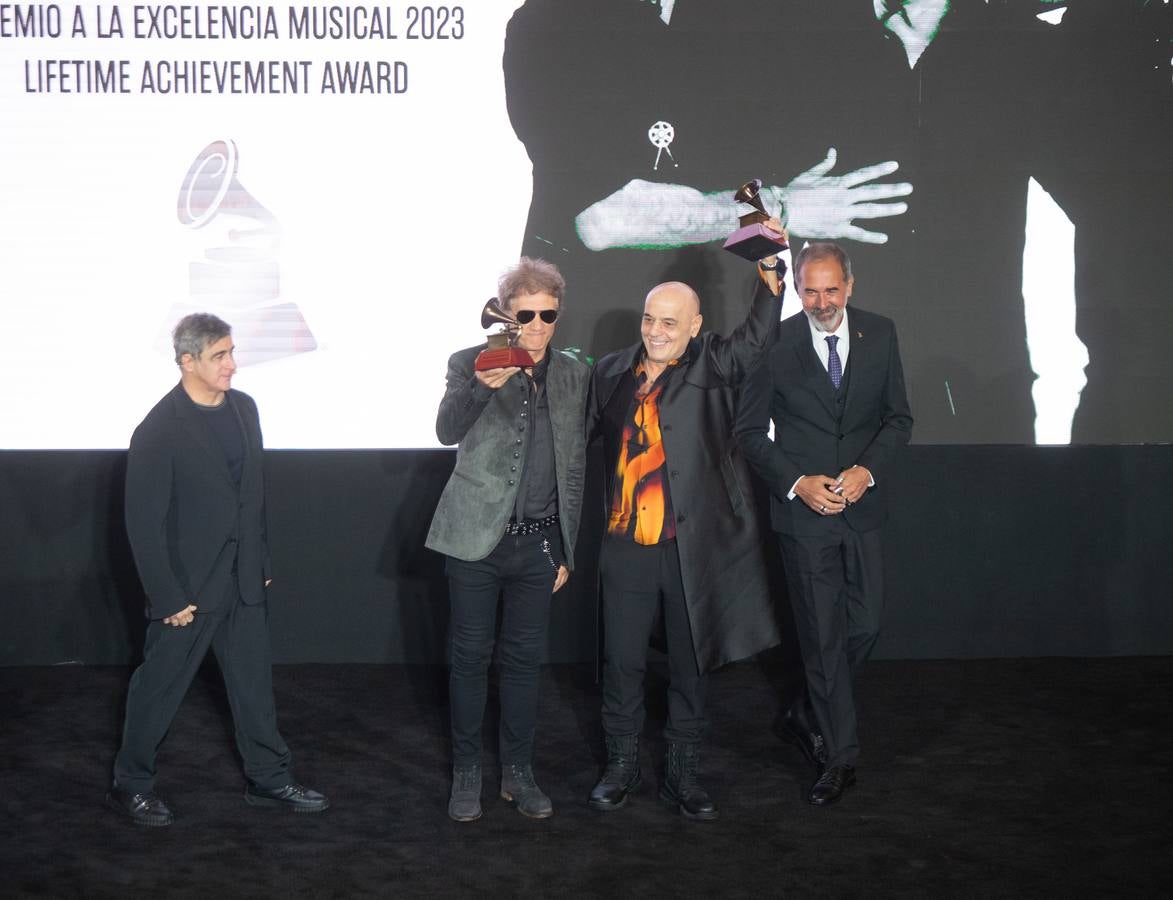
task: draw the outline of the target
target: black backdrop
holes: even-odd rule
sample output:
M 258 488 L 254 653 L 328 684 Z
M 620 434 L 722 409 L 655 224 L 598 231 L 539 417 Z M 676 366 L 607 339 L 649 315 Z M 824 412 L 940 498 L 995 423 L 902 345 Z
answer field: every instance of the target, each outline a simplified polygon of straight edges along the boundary
M 893 516 L 886 532 L 888 608 L 877 656 L 889 658 L 1140 655 L 1173 654 L 1173 527 L 1167 505 L 1173 493 L 1173 446 L 1098 447 L 911 446 L 894 473 Z M 422 547 L 430 515 L 455 458 L 451 451 L 267 451 L 270 529 L 276 579 L 271 592 L 271 619 L 277 662 L 442 662 L 448 609 L 441 558 Z M 122 526 L 121 505 L 125 452 L 0 452 L 0 664 L 120 664 L 133 660 L 142 646 L 142 596 Z M 554 602 L 549 655 L 554 662 L 590 661 L 595 651 L 594 560 L 599 522 L 586 521 L 576 576 Z

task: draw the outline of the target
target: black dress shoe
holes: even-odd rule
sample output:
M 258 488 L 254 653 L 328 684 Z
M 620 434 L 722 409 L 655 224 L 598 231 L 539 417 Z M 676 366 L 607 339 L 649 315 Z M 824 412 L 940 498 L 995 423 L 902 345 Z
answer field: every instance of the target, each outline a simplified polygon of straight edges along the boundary
M 298 784 L 292 783 L 277 789 L 262 789 L 250 784 L 246 785 L 245 798 L 247 803 L 254 806 L 274 808 L 284 808 L 299 813 L 315 813 L 325 811 L 329 806 L 329 800 L 322 794 Z
M 166 826 L 172 823 L 173 815 L 162 799 L 152 792 L 133 794 L 118 787 L 113 787 L 107 794 L 105 800 L 107 807 L 129 817 L 137 824 L 145 826 Z
M 854 785 L 856 781 L 854 766 L 839 765 L 828 768 L 819 778 L 808 793 L 808 801 L 813 805 L 824 806 L 838 801 L 846 789 Z
M 797 747 L 807 760 L 821 769 L 826 765 L 827 757 L 825 742 L 822 735 L 816 731 L 808 731 L 789 710 L 782 720 L 780 734 L 783 740 Z

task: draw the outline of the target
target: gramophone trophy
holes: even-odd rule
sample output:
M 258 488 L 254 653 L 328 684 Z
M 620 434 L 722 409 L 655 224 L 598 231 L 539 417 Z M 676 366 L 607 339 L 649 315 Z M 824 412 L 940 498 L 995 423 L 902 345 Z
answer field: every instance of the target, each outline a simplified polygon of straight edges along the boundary
M 770 218 L 764 207 L 760 195 L 762 184 L 761 179 L 754 179 L 742 185 L 734 195 L 735 202 L 749 205 L 753 207 L 751 211 L 739 217 L 739 228 L 730 235 L 723 245 L 725 249 L 751 261 L 756 261 L 775 255 L 788 248 L 785 239 L 764 225 Z
M 501 331 L 487 336 L 488 347 L 479 354 L 475 362 L 475 370 L 480 371 L 501 368 L 515 367 L 526 368 L 535 366 L 535 362 L 527 351 L 515 345 L 520 327 L 517 319 L 500 305 L 497 298 L 493 297 L 485 305 L 481 314 L 481 327 L 487 329 L 498 323 L 503 326 Z

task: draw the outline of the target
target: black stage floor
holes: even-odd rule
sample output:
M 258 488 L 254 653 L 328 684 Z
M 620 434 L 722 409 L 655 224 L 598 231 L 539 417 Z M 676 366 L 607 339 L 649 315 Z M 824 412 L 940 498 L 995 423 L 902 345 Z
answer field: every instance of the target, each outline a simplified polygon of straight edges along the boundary
M 95 667 L 0 668 L 0 799 L 0 896 L 123 897 L 676 896 L 1165 897 L 1173 887 L 1173 751 L 1173 658 L 874 662 L 860 687 L 862 744 L 859 784 L 837 806 L 818 810 L 802 800 L 813 772 L 773 731 L 781 699 L 791 686 L 782 666 L 753 662 L 728 667 L 711 678 L 709 735 L 702 767 L 722 817 L 714 823 L 688 823 L 655 799 L 655 783 L 647 783 L 623 811 L 593 812 L 584 802 L 601 760 L 597 689 L 587 668 L 551 667 L 545 671 L 536 771 L 557 809 L 549 821 L 528 821 L 496 797 L 496 778 L 486 784 L 483 819 L 463 826 L 447 820 L 448 763 L 444 672 L 438 667 L 326 665 L 277 667 L 278 713 L 300 780 L 329 794 L 334 807 L 319 817 L 282 815 L 245 806 L 226 704 L 213 668 L 197 680 L 159 757 L 159 789 L 178 816 L 170 829 L 138 829 L 101 806 L 117 738 L 127 670 Z M 654 677 L 644 766 L 658 761 L 663 683 Z

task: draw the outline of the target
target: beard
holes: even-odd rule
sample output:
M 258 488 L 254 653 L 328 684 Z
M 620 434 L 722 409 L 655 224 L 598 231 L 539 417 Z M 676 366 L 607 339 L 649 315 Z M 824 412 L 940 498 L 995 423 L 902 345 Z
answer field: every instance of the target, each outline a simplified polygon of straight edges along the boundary
M 842 320 L 843 312 L 843 308 L 839 308 L 834 311 L 833 315 L 820 319 L 816 313 L 812 311 L 804 311 L 808 318 L 816 330 L 829 333 L 835 331 L 838 327 Z

